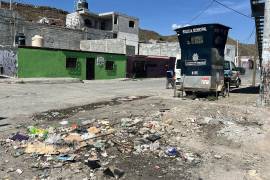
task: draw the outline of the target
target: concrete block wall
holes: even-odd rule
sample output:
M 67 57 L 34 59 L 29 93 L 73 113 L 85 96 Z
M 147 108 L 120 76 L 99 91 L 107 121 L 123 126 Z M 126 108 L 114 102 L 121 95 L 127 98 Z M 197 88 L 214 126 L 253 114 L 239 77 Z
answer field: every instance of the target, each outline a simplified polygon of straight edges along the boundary
M 44 47 L 64 49 L 79 50 L 80 48 L 80 41 L 90 39 L 101 39 L 110 38 L 114 37 L 112 32 L 97 30 L 99 29 L 86 28 L 83 30 L 75 30 L 67 28 L 54 26 L 50 26 L 45 24 L 41 24 L 28 22 L 20 18 L 16 14 L 15 25 L 14 24 L 14 20 L 12 12 L 7 10 L 0 9 L 0 45 L 8 46 L 12 46 L 14 43 L 14 35 L 18 32 L 23 32 L 26 37 L 26 45 L 31 47 L 32 43 L 32 37 L 36 35 L 41 35 L 44 39 Z
M 56 48 L 61 49 L 79 49 L 80 40 L 85 38 L 84 37 L 84 32 L 82 31 L 77 31 L 64 28 L 50 26 L 39 24 L 23 23 L 24 29 L 24 33 L 26 37 L 26 45 L 27 45 L 31 46 L 32 42 L 32 37 L 36 35 L 41 35 L 44 39 L 44 47 Z
M 4 9 L 0 9 L 0 45 L 8 46 L 12 46 L 13 45 L 14 37 L 14 20 L 13 15 L 19 16 L 11 11 L 9 11 Z
M 114 24 L 113 31 L 118 32 L 123 32 L 131 34 L 135 34 L 138 35 L 139 33 L 139 20 L 134 18 L 119 14 L 117 14 L 114 16 L 118 18 L 118 23 L 116 24 Z M 135 27 L 133 28 L 129 27 L 129 21 L 134 21 L 135 23 Z
M 181 58 L 181 51 L 180 46 L 178 42 L 166 42 L 164 43 L 140 43 L 139 46 L 139 55 L 156 56 L 165 56 L 172 57 Z M 224 55 L 225 53 L 225 59 L 230 61 L 234 62 L 235 57 L 236 47 L 233 45 L 226 45 Z
M 102 52 L 109 53 L 126 54 L 125 42 L 124 40 L 114 39 L 108 39 L 104 40 L 85 40 L 81 41 L 80 48 L 81 50 L 85 51 Z
M 137 55 L 138 53 L 139 38 L 138 35 L 134 34 L 125 33 L 123 32 L 119 32 L 118 35 L 118 39 L 123 40 L 124 40 L 126 45 L 131 46 L 135 48 L 135 50 L 134 54 Z
M 83 19 L 79 14 L 79 12 L 73 12 L 75 13 L 68 14 L 66 17 L 66 26 L 67 28 L 76 29 L 81 29 L 84 23 L 83 24 Z
M 181 51 L 180 46 L 178 42 L 173 42 L 171 43 L 167 42 L 165 43 L 139 43 L 139 55 L 156 56 L 161 56 L 176 57 L 180 57 L 180 55 Z

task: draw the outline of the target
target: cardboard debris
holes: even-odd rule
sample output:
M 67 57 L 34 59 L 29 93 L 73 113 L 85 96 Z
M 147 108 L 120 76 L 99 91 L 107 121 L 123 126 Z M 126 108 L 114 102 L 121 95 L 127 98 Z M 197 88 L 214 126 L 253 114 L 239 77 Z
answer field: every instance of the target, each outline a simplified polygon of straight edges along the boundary
M 83 141 L 83 140 L 80 134 L 74 133 L 69 134 L 66 138 L 65 136 L 64 140 L 67 142 L 79 142 Z
M 97 134 L 101 132 L 102 131 L 98 128 L 94 127 L 90 127 L 88 130 L 89 133 L 92 134 Z
M 38 142 L 34 142 L 36 143 L 31 143 L 27 144 L 25 151 L 25 153 L 31 154 L 33 153 L 41 155 L 47 154 L 51 155 L 55 155 L 61 153 L 66 153 L 70 151 L 70 149 L 68 148 L 57 148 L 57 147 L 53 145 L 49 145 L 44 143 Z
M 31 144 L 31 143 L 27 145 L 26 150 L 25 148 L 25 153 L 32 154 L 30 153 L 43 154 L 58 154 L 58 153 L 54 147 L 53 145 L 47 145 L 44 143 L 39 142 L 35 143 Z

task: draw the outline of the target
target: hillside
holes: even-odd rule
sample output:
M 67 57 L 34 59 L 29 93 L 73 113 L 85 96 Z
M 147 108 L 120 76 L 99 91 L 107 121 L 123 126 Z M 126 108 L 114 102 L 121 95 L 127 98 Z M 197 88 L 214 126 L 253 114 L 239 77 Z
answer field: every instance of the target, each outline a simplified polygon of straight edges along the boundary
M 68 12 L 63 10 L 45 6 L 36 6 L 28 4 L 17 3 L 13 3 L 12 5 L 12 9 L 18 12 L 20 15 L 21 16 L 27 20 L 32 22 L 36 22 L 40 20 L 41 18 L 45 17 L 50 20 L 50 25 L 65 26 L 66 16 L 68 13 Z M 9 9 L 9 3 L 5 2 L 2 2 L 2 8 Z
M 141 29 L 140 28 L 139 37 L 140 41 L 146 42 L 152 39 L 154 40 L 161 41 L 173 42 L 177 42 L 178 40 L 176 35 L 167 36 L 163 36 L 157 33 L 157 32 Z M 257 50 L 255 44 L 244 44 L 240 43 L 239 46 L 239 55 L 242 56 L 253 56 L 257 54 Z M 227 44 L 234 45 L 236 46 L 237 45 L 237 41 L 231 38 L 228 38 Z

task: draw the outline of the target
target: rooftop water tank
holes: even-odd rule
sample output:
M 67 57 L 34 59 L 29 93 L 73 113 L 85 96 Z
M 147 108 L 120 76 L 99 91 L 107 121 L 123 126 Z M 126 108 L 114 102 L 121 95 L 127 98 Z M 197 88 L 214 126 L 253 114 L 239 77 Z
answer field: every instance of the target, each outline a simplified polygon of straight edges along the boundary
M 37 47 L 43 47 L 44 45 L 44 38 L 43 37 L 39 35 L 34 35 L 36 36 L 32 37 L 32 46 Z
M 88 10 L 88 2 L 85 0 L 78 0 L 77 5 L 77 11 L 86 10 Z
M 26 45 L 25 40 L 26 38 L 24 34 L 22 33 L 17 33 L 15 37 L 15 44 L 19 45 L 20 46 L 25 46 Z

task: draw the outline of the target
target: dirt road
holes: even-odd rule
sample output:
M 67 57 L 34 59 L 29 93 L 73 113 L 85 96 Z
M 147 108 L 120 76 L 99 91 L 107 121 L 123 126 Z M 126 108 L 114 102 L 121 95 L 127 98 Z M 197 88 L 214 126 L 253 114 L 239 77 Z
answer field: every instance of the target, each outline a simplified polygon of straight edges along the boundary
M 269 124 L 270 112 L 267 108 L 256 107 L 256 89 L 248 88 L 233 90 L 229 98 L 221 98 L 217 101 L 209 101 L 205 99 L 176 99 L 166 95 L 159 95 L 148 93 L 144 96 L 128 96 L 106 100 L 97 103 L 60 110 L 55 110 L 37 114 L 31 118 L 27 118 L 18 129 L 1 133 L 0 166 L 0 176 L 4 179 L 110 179 L 118 178 L 125 179 L 193 179 L 219 180 L 236 179 L 257 180 L 270 178 L 270 140 Z M 27 132 L 28 126 L 34 126 L 38 128 L 48 130 L 48 136 L 44 139 Z M 30 136 L 29 140 L 21 142 L 7 140 L 12 137 L 12 132 L 19 132 L 23 135 Z M 47 153 L 43 153 L 37 148 L 45 143 L 47 148 Z M 72 143 L 66 139 L 73 135 Z M 47 147 L 53 147 L 50 152 Z

